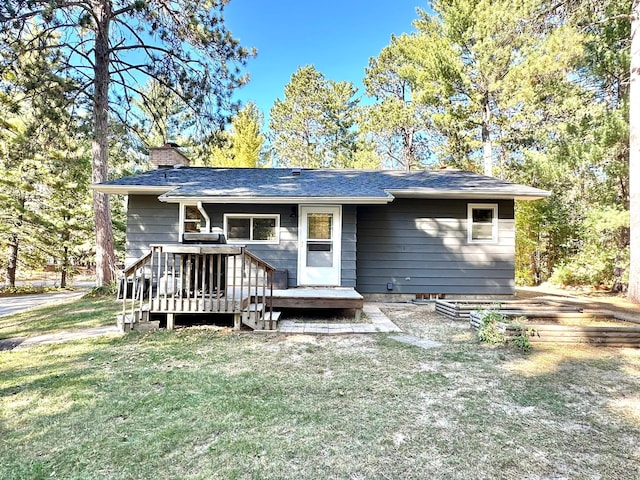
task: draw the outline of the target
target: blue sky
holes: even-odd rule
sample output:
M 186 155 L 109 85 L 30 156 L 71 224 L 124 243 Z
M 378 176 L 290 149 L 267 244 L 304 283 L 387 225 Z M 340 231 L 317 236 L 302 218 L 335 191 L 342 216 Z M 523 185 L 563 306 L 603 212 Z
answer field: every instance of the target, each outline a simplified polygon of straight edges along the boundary
M 310 1 L 306 0 L 231 0 L 225 11 L 226 25 L 243 46 L 257 48 L 258 56 L 248 62 L 246 69 L 251 77 L 250 83 L 239 90 L 235 96 L 244 103 L 254 101 L 267 117 L 270 109 L 277 98 L 283 99 L 285 86 L 299 66 L 312 65 L 327 78 L 335 81 L 350 80 L 359 90 L 358 94 L 363 96 L 362 78 L 370 57 L 376 57 L 389 42 L 391 35 L 413 31 L 412 21 L 417 18 L 416 7 L 427 9 L 427 2 L 419 0 L 341 0 Z

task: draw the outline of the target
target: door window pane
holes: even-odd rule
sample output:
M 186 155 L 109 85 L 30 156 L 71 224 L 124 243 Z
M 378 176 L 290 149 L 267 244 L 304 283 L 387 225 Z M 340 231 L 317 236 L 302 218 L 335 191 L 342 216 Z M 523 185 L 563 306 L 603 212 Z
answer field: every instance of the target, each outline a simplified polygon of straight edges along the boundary
M 323 240 L 330 240 L 332 237 L 332 224 L 333 216 L 332 214 L 318 213 L 309 213 L 307 219 L 308 229 L 307 235 L 308 239 Z
M 332 242 L 315 242 L 309 241 L 307 244 L 307 267 L 333 267 L 333 248 Z

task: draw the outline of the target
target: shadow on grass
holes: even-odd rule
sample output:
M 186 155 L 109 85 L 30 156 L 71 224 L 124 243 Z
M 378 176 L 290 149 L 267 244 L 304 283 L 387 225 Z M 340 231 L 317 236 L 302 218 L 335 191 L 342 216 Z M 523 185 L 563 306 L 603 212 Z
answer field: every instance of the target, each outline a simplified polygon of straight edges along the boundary
M 85 297 L 78 299 L 30 310 L 26 312 L 0 317 L 0 339 L 35 335 L 59 331 L 108 325 L 116 323 L 116 316 L 120 309 L 120 305 L 112 297 Z

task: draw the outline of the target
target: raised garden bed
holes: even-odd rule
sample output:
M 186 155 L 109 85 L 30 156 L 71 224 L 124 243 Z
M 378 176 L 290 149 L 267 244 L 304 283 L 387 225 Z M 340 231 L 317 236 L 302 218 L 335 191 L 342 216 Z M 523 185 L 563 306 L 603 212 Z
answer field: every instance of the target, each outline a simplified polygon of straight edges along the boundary
M 640 347 L 640 327 L 638 320 L 607 311 L 595 311 L 583 312 L 579 315 L 570 315 L 559 313 L 555 315 L 543 315 L 535 314 L 524 317 L 520 314 L 506 313 L 502 310 L 497 310 L 511 321 L 507 322 L 498 322 L 498 326 L 506 336 L 519 336 L 525 329 L 531 343 L 586 344 L 597 346 L 618 347 Z M 469 317 L 471 327 L 477 330 L 481 324 L 481 313 L 477 311 L 472 311 Z
M 438 299 L 435 303 L 435 311 L 443 315 L 452 320 L 465 320 L 469 319 L 470 313 L 477 310 L 493 310 L 503 312 L 508 312 L 515 315 L 540 314 L 565 314 L 569 316 L 576 314 L 581 314 L 582 310 L 578 307 L 551 300 L 538 300 L 534 301 L 526 300 L 504 300 L 500 301 L 484 302 L 477 300 L 446 300 Z

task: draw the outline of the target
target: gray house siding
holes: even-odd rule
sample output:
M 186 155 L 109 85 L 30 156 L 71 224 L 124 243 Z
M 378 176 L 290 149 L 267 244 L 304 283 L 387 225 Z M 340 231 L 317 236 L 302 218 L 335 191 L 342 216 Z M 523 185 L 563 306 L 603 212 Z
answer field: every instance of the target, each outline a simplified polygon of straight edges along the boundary
M 204 206 L 211 219 L 212 226 L 224 227 L 224 214 L 280 214 L 280 244 L 248 244 L 247 249 L 276 268 L 288 270 L 288 283 L 291 288 L 297 285 L 298 250 L 298 217 L 292 213 L 297 212 L 297 205 L 262 205 L 230 204 L 224 205 L 208 204 Z M 342 260 L 341 267 L 342 273 L 341 286 L 355 287 L 356 281 L 356 207 L 352 205 L 343 206 L 342 214 L 343 218 L 342 231 Z
M 355 205 L 344 205 L 342 209 L 342 236 L 341 251 L 342 255 L 341 272 L 341 286 L 346 287 L 355 287 L 356 283 L 357 231 L 357 210 Z
M 510 200 L 493 201 L 409 199 L 400 198 L 385 206 L 359 206 L 357 214 L 357 289 L 360 293 L 395 293 L 404 294 L 427 293 L 464 294 L 489 294 L 504 295 L 514 293 L 514 253 L 515 249 L 514 202 Z M 470 244 L 467 239 L 467 207 L 469 203 L 498 203 L 498 242 L 494 244 Z M 387 288 L 388 283 L 393 284 L 391 292 Z
M 363 206 L 343 205 L 342 244 L 342 286 L 355 287 L 361 293 L 388 293 L 387 283 L 393 283 L 392 293 L 412 294 L 419 293 L 474 294 L 512 294 L 514 290 L 514 202 L 509 200 L 494 201 L 405 199 L 397 198 L 391 204 Z M 177 243 L 179 228 L 179 205 L 160 202 L 155 195 L 130 195 L 128 199 L 126 251 L 126 265 L 146 253 L 151 243 Z M 211 218 L 212 225 L 222 227 L 224 213 L 259 214 L 280 214 L 280 244 L 248 244 L 247 249 L 279 269 L 287 269 L 289 286 L 297 286 L 298 238 L 298 217 L 291 214 L 296 211 L 293 205 L 206 204 L 205 208 Z M 499 229 L 497 244 L 469 244 L 467 240 L 467 203 L 498 203 Z
M 276 244 L 248 244 L 247 249 L 255 255 L 271 264 L 278 269 L 288 269 L 288 284 L 292 287 L 297 285 L 298 248 L 298 228 L 297 205 L 204 204 L 204 208 L 209 216 L 213 227 L 224 228 L 224 214 L 280 214 L 280 242 Z M 129 195 L 128 202 L 126 239 L 126 265 L 148 252 L 150 244 L 179 243 L 179 205 L 160 202 L 155 195 Z M 342 286 L 356 287 L 356 206 L 346 204 L 343 208 L 342 243 Z
M 149 252 L 149 244 L 158 244 L 177 243 L 179 232 L 179 209 L 177 204 L 168 204 L 160 202 L 155 195 L 130 195 L 128 199 L 126 237 L 126 254 L 125 265 L 128 265 L 141 256 Z
M 247 250 L 278 269 L 288 269 L 288 282 L 290 286 L 295 285 L 297 269 L 297 250 L 298 234 L 297 217 L 292 217 L 292 205 L 224 204 L 205 204 L 205 209 L 210 217 L 212 226 L 224 228 L 224 214 L 271 214 L 280 216 L 280 242 L 276 244 L 247 244 Z

